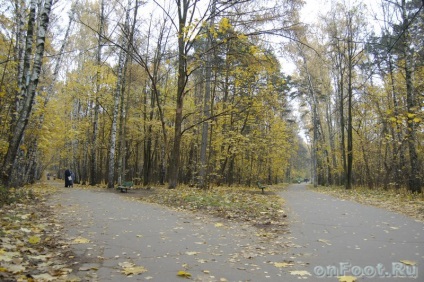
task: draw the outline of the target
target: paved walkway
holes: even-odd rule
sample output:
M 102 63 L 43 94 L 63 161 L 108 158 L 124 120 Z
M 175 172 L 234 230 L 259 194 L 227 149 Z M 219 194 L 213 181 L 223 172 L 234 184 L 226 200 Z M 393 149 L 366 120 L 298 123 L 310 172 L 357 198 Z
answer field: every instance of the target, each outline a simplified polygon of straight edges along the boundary
M 300 184 L 291 186 L 280 195 L 285 198 L 289 216 L 292 240 L 297 245 L 293 250 L 293 256 L 306 263 L 306 270 L 316 277 L 323 277 L 325 281 L 335 281 L 329 278 L 339 275 L 363 276 L 357 281 L 424 281 L 424 224 L 402 215 L 378 208 L 367 206 L 353 202 L 342 200 L 306 189 L 305 185 Z
M 407 276 L 414 276 L 416 269 L 424 271 L 424 224 L 388 211 L 337 199 L 306 190 L 304 185 L 294 185 L 280 194 L 286 199 L 291 232 L 277 238 L 270 243 L 265 237 L 258 236 L 258 230 L 246 224 L 226 221 L 145 203 L 109 191 L 97 192 L 79 189 L 63 189 L 51 199 L 57 205 L 58 215 L 65 224 L 65 235 L 76 243 L 71 246 L 77 255 L 76 275 L 84 281 L 185 281 L 177 275 L 180 270 L 191 274 L 192 281 L 298 281 L 303 278 L 309 281 L 338 281 L 337 276 L 351 265 L 355 266 L 354 271 L 367 271 L 360 281 L 424 281 L 420 272 L 418 280 L 395 278 L 370 278 L 372 271 L 381 271 L 383 276 L 392 271 L 392 263 L 396 266 L 398 276 L 405 274 L 405 269 L 410 271 Z M 142 266 L 148 271 L 142 274 L 125 277 L 122 271 L 129 262 L 137 267 Z M 415 267 L 403 264 L 401 260 L 418 263 Z

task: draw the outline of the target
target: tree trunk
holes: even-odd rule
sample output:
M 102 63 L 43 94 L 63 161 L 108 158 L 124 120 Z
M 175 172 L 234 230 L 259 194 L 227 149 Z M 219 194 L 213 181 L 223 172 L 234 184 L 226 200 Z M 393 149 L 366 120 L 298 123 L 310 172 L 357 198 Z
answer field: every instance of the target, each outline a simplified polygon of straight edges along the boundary
M 407 137 L 410 162 L 410 168 L 408 186 L 409 190 L 413 192 L 421 192 L 422 180 L 420 174 L 420 166 L 416 146 L 416 134 L 417 128 L 415 120 L 416 111 L 419 106 L 416 100 L 414 87 L 413 84 L 413 63 L 412 52 L 409 46 L 410 42 L 409 41 L 410 36 L 409 27 L 409 22 L 407 14 L 406 0 L 402 0 L 402 16 L 404 32 L 403 36 L 404 42 L 405 68 L 406 96 L 408 113 L 407 111 L 407 125 L 408 133 Z
M 174 138 L 173 149 L 171 155 L 171 160 L 169 166 L 169 175 L 168 188 L 172 189 L 176 188 L 178 181 L 180 158 L 180 154 L 182 134 L 183 107 L 185 87 L 187 82 L 187 67 L 186 46 L 185 42 L 186 38 L 185 32 L 186 26 L 187 15 L 189 7 L 189 1 L 177 1 L 178 5 L 178 17 L 179 21 L 178 32 L 178 71 L 177 90 L 174 131 Z
M 46 0 L 40 12 L 40 18 L 36 42 L 36 51 L 33 62 L 32 73 L 30 73 L 29 64 L 24 70 L 22 82 L 23 84 L 19 85 L 20 93 L 23 102 L 15 127 L 13 128 L 13 132 L 2 168 L 2 173 L 1 178 L 4 185 L 8 187 L 12 180 L 11 178 L 14 168 L 15 161 L 19 150 L 19 146 L 22 140 L 33 106 L 40 75 L 45 46 L 46 33 L 48 28 L 50 11 L 51 11 L 52 0 Z M 32 36 L 35 23 L 35 9 L 37 1 L 36 0 L 32 0 L 31 3 L 30 17 L 28 23 L 28 30 L 26 44 L 26 52 L 30 52 L 29 54 L 25 54 L 25 58 L 31 55 L 33 41 Z
M 96 85 L 96 91 L 94 99 L 93 116 L 91 143 L 89 145 L 91 153 L 90 154 L 90 170 L 89 178 L 90 176 L 89 184 L 93 186 L 98 183 L 97 170 L 98 172 L 97 163 L 97 141 L 98 129 L 99 103 L 98 99 L 100 90 L 100 81 L 101 75 L 100 71 L 101 67 L 103 40 L 104 27 L 105 23 L 104 12 L 105 5 L 104 0 L 101 0 L 101 4 L 99 19 L 99 30 L 97 52 L 97 62 Z
M 353 61 L 352 46 L 352 39 L 350 33 L 348 40 L 348 94 L 347 92 L 348 98 L 348 102 L 347 106 L 348 110 L 347 125 L 347 166 L 345 188 L 350 190 L 352 187 L 352 182 L 353 148 L 353 141 L 352 106 L 352 98 L 353 94 L 352 81 L 353 66 L 352 61 Z M 351 28 L 349 24 L 348 29 L 351 34 Z M 351 19 L 349 15 L 349 22 Z
M 205 91 L 203 109 L 203 119 L 208 120 L 210 116 L 210 107 L 211 87 L 212 65 L 212 55 L 211 50 L 213 43 L 213 37 L 210 33 L 211 28 L 214 28 L 215 18 L 216 0 L 213 0 L 211 14 L 212 14 L 211 21 L 209 25 L 207 35 L 208 35 L 208 39 L 206 47 L 207 56 L 206 61 L 205 80 Z M 209 129 L 209 121 L 204 121 L 202 127 L 202 135 L 200 155 L 199 181 L 198 186 L 201 188 L 206 188 L 207 184 L 207 179 L 206 179 L 208 163 L 207 156 L 208 137 Z
M 125 71 L 125 66 L 127 62 L 126 57 L 126 53 L 128 49 L 128 39 L 127 37 L 129 33 L 129 21 L 130 1 L 128 1 L 126 16 L 124 25 L 124 29 L 123 33 L 121 37 L 123 42 L 123 49 L 120 49 L 118 63 L 118 70 L 117 77 L 116 88 L 114 92 L 114 104 L 113 109 L 111 129 L 110 136 L 109 160 L 108 171 L 108 188 L 114 188 L 115 180 L 115 161 L 117 137 L 117 127 L 119 111 L 119 107 L 122 93 Z M 118 181 L 122 181 L 121 177 Z

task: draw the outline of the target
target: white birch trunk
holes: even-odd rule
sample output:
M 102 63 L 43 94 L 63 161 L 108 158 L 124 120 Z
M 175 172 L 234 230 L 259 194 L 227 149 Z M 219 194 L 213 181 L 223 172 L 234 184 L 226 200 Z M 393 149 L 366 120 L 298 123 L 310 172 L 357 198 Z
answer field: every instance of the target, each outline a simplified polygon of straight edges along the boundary
M 31 73 L 30 60 L 33 42 L 32 37 L 34 31 L 35 19 L 35 9 L 37 2 L 36 0 L 31 0 L 31 6 L 30 17 L 28 23 L 28 30 L 26 44 L 24 69 L 22 82 L 24 82 L 20 89 L 20 95 L 22 98 L 22 105 L 16 121 L 16 125 L 13 129 L 12 127 L 13 133 L 9 143 L 9 147 L 3 164 L 1 177 L 4 185 L 9 186 L 13 181 L 12 177 L 16 158 L 19 148 L 22 139 L 32 110 L 40 75 L 45 46 L 45 39 L 49 21 L 49 17 L 51 9 L 52 0 L 46 0 L 40 12 L 40 23 L 38 30 L 36 41 L 36 50 Z
M 125 49 L 120 49 L 118 63 L 118 68 L 117 81 L 115 90 L 114 95 L 114 105 L 113 110 L 111 130 L 110 137 L 109 162 L 108 171 L 108 188 L 114 188 L 115 162 L 117 137 L 117 127 L 119 108 L 120 100 L 122 93 L 122 85 L 124 78 L 124 72 L 126 60 L 126 52 L 128 48 L 128 40 L 126 36 L 128 35 L 129 25 L 130 0 L 128 2 L 128 3 L 122 39 L 123 39 L 123 48 Z M 122 181 L 122 177 L 118 180 Z

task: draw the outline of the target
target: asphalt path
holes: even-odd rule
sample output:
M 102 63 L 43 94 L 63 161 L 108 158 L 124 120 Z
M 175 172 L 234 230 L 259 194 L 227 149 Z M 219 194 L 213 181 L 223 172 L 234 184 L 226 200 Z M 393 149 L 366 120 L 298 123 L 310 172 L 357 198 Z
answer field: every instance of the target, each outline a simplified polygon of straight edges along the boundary
M 338 281 L 330 279 L 340 276 L 356 276 L 358 281 L 424 281 L 424 224 L 408 217 L 379 208 L 363 205 L 358 203 L 340 199 L 306 189 L 306 185 L 300 184 L 291 186 L 280 195 L 285 199 L 291 233 L 291 239 L 294 244 L 292 256 L 305 262 L 305 270 L 309 272 L 313 278 L 323 278 L 316 281 Z
M 259 230 L 249 224 L 214 218 L 197 213 L 183 211 L 146 203 L 114 191 L 95 191 L 76 188 L 63 188 L 51 198 L 51 202 L 64 226 L 64 236 L 73 243 L 71 247 L 75 254 L 74 275 L 85 281 L 183 281 L 188 279 L 194 281 L 340 281 L 336 276 L 355 275 L 358 281 L 423 281 L 424 261 L 424 224 L 389 211 L 339 199 L 307 190 L 305 185 L 300 184 L 291 186 L 279 194 L 285 199 L 290 231 L 270 239 Z M 123 273 L 136 271 L 146 269 L 145 273 L 129 275 Z

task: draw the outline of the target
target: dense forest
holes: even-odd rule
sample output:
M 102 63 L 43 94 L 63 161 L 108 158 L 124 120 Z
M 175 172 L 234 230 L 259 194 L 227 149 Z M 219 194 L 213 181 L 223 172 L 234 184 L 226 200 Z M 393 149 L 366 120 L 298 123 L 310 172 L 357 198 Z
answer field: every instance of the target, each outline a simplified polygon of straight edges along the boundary
M 4 0 L 0 10 L 0 158 L 1 184 L 6 187 L 15 187 L 38 181 L 46 171 L 61 178 L 68 167 L 75 172 L 77 183 L 92 185 L 103 183 L 110 187 L 128 179 L 139 185 L 165 184 L 171 189 L 182 183 L 203 188 L 220 185 L 252 185 L 259 181 L 271 184 L 310 177 L 314 185 L 342 185 L 349 189 L 356 186 L 404 188 L 421 193 L 424 172 L 423 131 L 424 81 L 424 0 L 331 1 L 331 10 L 320 13 L 314 24 L 302 22 L 301 13 L 305 0 L 269 0 L 161 0 L 144 1 L 88 0 Z M 284 73 L 285 64 L 294 65 L 294 72 Z

